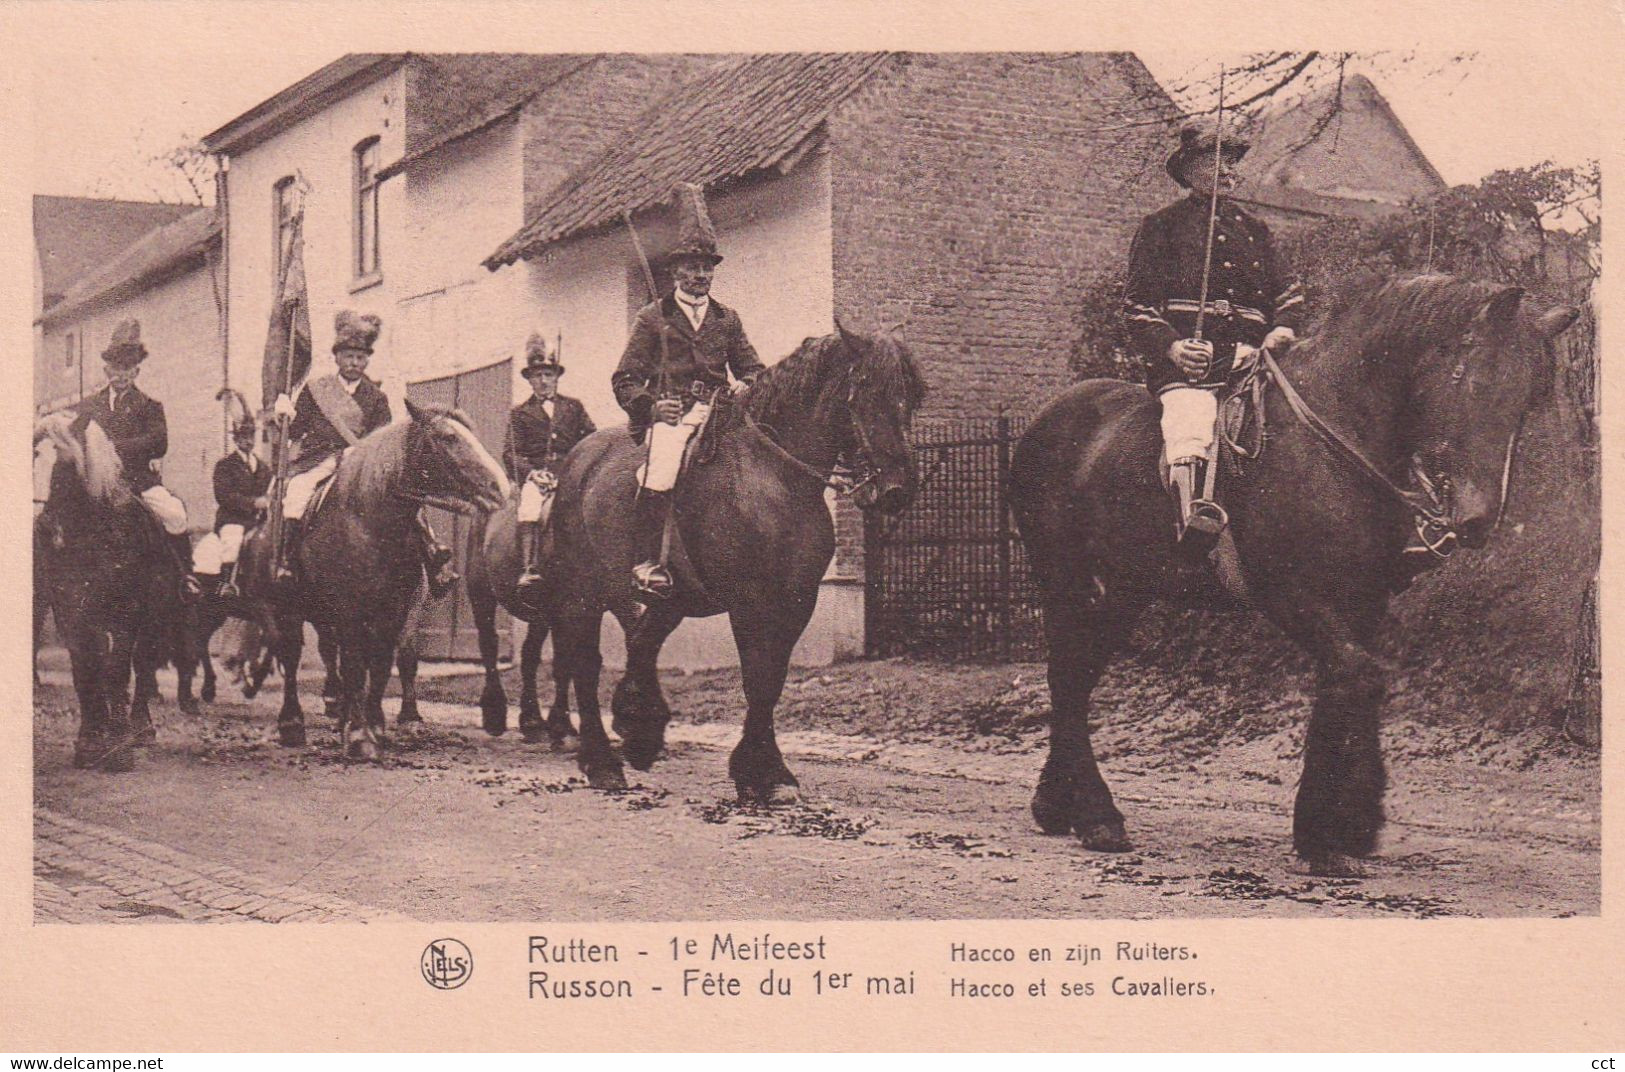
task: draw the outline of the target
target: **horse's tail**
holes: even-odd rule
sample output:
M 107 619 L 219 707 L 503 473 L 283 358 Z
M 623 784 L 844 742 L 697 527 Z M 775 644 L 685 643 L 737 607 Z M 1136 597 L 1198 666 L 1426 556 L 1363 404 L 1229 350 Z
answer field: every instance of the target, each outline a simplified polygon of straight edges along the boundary
M 83 461 L 81 471 L 87 490 L 93 498 L 111 505 L 120 505 L 133 498 L 123 479 L 123 465 L 111 440 L 97 422 L 91 421 L 85 427 L 83 435 Z

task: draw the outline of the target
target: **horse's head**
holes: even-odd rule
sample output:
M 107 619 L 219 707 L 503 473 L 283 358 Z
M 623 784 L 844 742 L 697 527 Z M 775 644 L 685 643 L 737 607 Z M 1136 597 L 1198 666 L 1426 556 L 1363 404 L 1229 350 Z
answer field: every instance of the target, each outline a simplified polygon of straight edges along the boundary
M 1555 375 L 1555 357 L 1549 342 L 1576 320 L 1579 310 L 1561 304 L 1538 312 L 1526 309 L 1523 288 L 1511 286 L 1488 290 L 1479 288 L 1470 306 L 1460 313 L 1466 325 L 1422 353 L 1412 371 L 1408 427 L 1412 456 L 1447 508 L 1451 526 L 1466 546 L 1483 546 L 1499 517 L 1507 490 L 1515 442 L 1530 408 L 1550 393 Z
M 133 505 L 134 499 L 123 478 L 123 467 L 115 446 L 97 422 L 90 421 L 79 431 L 75 431 L 76 417 L 72 412 L 63 411 L 40 418 L 35 424 L 34 442 L 49 439 L 54 447 L 58 461 L 68 463 L 77 474 L 84 492 L 91 501 L 113 508 Z M 53 478 L 53 500 L 56 482 Z
M 877 509 L 889 515 L 897 515 L 913 501 L 918 485 L 916 466 L 908 435 L 914 413 L 925 397 L 925 385 L 899 332 L 892 331 L 869 337 L 851 331 L 837 322 L 838 337 L 852 357 L 846 404 L 851 417 L 851 441 L 846 447 L 858 476 L 853 498 L 862 510 Z
M 407 469 L 408 495 L 431 505 L 462 513 L 499 510 L 506 502 L 511 489 L 507 475 L 469 428 L 466 417 L 453 410 L 417 406 L 409 400 L 406 404 L 412 423 L 408 436 Z

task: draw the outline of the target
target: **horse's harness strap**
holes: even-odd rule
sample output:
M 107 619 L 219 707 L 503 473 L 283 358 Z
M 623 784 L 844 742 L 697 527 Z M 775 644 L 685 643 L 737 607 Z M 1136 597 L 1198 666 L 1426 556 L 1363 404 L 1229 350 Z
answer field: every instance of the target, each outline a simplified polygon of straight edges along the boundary
M 1433 554 L 1447 558 L 1454 549 L 1455 537 L 1448 518 L 1427 496 L 1407 491 L 1398 485 L 1373 463 L 1350 441 L 1316 414 L 1292 385 L 1268 349 L 1260 352 L 1260 363 L 1279 387 L 1285 400 L 1295 416 L 1322 440 L 1346 456 L 1381 488 L 1412 514 L 1419 536 Z

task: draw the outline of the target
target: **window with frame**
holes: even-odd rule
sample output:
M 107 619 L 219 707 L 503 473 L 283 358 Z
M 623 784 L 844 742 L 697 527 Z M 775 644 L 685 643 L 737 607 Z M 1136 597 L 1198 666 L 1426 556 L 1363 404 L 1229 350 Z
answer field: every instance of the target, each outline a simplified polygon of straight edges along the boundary
M 289 253 L 295 213 L 294 176 L 288 176 L 278 181 L 274 186 L 272 199 L 273 217 L 274 248 L 272 261 L 273 267 L 273 294 L 280 284 L 285 264 L 285 260 Z
M 354 173 L 354 234 L 353 273 L 358 280 L 376 276 L 381 273 L 379 234 L 379 183 L 377 177 L 379 166 L 380 142 L 376 136 L 359 143 L 353 151 Z

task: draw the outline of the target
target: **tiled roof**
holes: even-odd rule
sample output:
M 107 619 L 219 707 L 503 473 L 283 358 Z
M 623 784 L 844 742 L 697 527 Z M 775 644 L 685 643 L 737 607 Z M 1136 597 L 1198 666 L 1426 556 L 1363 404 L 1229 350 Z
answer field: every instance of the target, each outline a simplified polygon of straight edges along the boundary
M 33 231 L 42 273 L 42 292 L 48 305 L 59 299 L 89 273 L 102 266 L 145 233 L 194 211 L 195 206 L 99 199 L 37 195 L 33 199 Z
M 619 220 L 623 211 L 636 212 L 666 201 L 677 181 L 696 182 L 711 188 L 786 162 L 819 129 L 836 106 L 893 58 L 886 53 L 800 53 L 735 56 L 677 88 L 640 116 L 608 150 L 561 183 L 528 218 L 524 226 L 485 262 L 492 269 L 532 254 L 554 242 Z
M 71 318 L 86 309 L 140 290 L 149 284 L 186 265 L 195 258 L 201 261 L 211 245 L 218 243 L 220 235 L 218 219 L 212 208 L 193 208 L 189 214 L 149 232 L 82 279 L 57 303 L 40 316 L 40 324 Z
M 413 162 L 459 139 L 464 138 L 515 112 L 534 96 L 595 60 L 596 56 L 575 54 L 468 53 L 464 54 L 418 54 L 411 57 L 404 156 L 381 171 L 381 178 L 399 172 Z
M 314 114 L 332 102 L 394 70 L 408 59 L 408 53 L 352 53 L 330 63 L 229 121 L 201 139 L 210 152 L 241 153 L 291 125 Z

